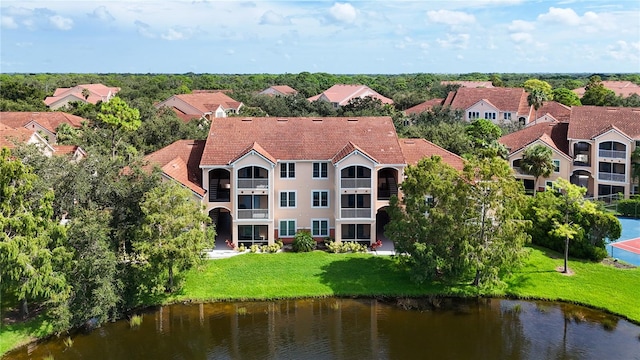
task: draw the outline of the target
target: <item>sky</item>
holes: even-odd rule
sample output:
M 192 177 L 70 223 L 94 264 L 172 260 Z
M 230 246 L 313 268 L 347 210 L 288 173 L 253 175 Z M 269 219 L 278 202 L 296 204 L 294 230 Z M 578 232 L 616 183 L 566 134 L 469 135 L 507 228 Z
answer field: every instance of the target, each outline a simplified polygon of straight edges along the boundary
M 461 74 L 473 72 L 490 73 L 640 73 L 640 1 L 548 0 L 348 1 L 249 1 L 183 0 L 167 1 L 137 0 L 119 1 L 3 0 L 0 4 L 0 73 L 206 73 L 233 74 L 321 72 L 336 74 L 395 74 L 418 73 Z

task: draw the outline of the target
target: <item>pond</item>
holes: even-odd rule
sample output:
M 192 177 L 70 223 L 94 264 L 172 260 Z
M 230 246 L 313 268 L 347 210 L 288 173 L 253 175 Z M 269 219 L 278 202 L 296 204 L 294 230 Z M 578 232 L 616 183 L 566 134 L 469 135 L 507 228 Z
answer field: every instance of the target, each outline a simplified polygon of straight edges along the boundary
M 8 355 L 8 359 L 41 359 L 46 356 L 55 359 L 306 359 L 527 359 L 640 359 L 640 327 L 617 317 L 582 307 L 565 304 L 495 299 L 402 299 L 386 301 L 371 299 L 344 299 L 329 298 L 264 302 L 185 304 L 166 306 L 142 314 L 142 322 L 138 327 L 125 320 L 107 324 L 91 332 L 72 335 L 72 346 L 65 346 L 63 337 L 24 347 Z

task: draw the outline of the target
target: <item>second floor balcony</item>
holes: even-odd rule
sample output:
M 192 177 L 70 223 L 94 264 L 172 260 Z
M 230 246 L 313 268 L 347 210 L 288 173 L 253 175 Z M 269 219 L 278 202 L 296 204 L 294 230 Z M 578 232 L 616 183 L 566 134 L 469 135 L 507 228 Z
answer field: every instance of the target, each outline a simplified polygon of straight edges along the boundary
M 598 175 L 598 180 L 604 181 L 625 182 L 626 180 L 626 176 L 624 173 L 620 174 L 621 173 L 615 173 L 599 172 Z

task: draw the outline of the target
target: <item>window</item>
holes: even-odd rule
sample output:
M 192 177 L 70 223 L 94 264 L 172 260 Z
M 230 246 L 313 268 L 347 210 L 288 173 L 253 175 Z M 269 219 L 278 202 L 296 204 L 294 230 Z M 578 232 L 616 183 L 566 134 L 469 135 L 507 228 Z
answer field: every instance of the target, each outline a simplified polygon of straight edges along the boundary
M 554 158 L 553 162 L 554 168 L 554 172 L 558 173 L 560 170 L 560 160 L 555 160 Z
M 510 112 L 506 112 L 504 113 L 503 114 L 503 119 L 506 120 L 511 120 L 512 117 L 510 116 L 512 116 Z
M 550 190 L 554 189 L 554 182 L 552 181 L 546 181 L 545 184 L 546 190 Z
M 280 220 L 279 223 L 279 237 L 291 237 L 295 236 L 296 230 L 296 221 L 287 219 L 285 220 Z
M 328 202 L 329 195 L 328 197 L 329 193 L 327 190 L 323 190 L 319 191 L 313 191 L 312 194 L 312 207 L 328 207 L 329 201 Z
M 312 225 L 312 236 L 329 236 L 329 221 L 325 219 L 314 219 L 311 221 Z
M 281 163 L 280 168 L 280 177 L 283 178 L 295 178 L 295 163 Z
M 496 113 L 494 112 L 485 112 L 484 114 L 484 118 L 488 120 L 495 120 L 496 118 Z
M 478 112 L 470 111 L 468 114 L 469 119 L 478 119 L 480 115 L 480 113 Z
M 328 176 L 327 163 L 313 163 L 313 178 L 327 178 Z
M 284 208 L 286 207 L 291 208 L 296 207 L 296 195 L 295 191 L 281 191 L 280 194 L 280 207 Z
M 371 236 L 371 224 L 342 224 L 342 240 L 370 240 Z

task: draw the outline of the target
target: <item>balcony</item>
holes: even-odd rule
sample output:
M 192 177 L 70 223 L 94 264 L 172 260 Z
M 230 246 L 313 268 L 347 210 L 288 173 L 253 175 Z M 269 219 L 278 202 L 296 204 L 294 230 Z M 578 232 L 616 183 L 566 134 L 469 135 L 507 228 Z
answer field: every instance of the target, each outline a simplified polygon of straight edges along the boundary
M 625 182 L 626 178 L 625 174 L 611 173 L 599 172 L 598 175 L 598 180 L 607 181 L 621 182 Z
M 371 208 L 342 208 L 341 211 L 341 217 L 344 218 L 365 218 L 370 219 L 371 217 Z
M 590 159 L 588 154 L 576 154 L 575 159 L 574 157 L 573 165 L 576 166 L 589 167 L 591 166 Z
M 626 151 L 614 150 L 604 150 L 600 149 L 599 152 L 599 156 L 601 157 L 612 158 L 616 158 L 625 159 L 626 157 Z
M 267 179 L 246 179 L 242 178 L 244 179 L 238 179 L 238 188 L 241 189 L 268 189 L 269 187 L 269 180 Z
M 239 209 L 238 212 L 238 219 L 268 219 L 268 209 Z
M 344 179 L 345 178 L 341 179 L 341 187 L 344 188 L 349 188 L 353 189 L 358 188 L 370 188 L 371 186 L 371 179 L 369 178 L 350 178 Z

